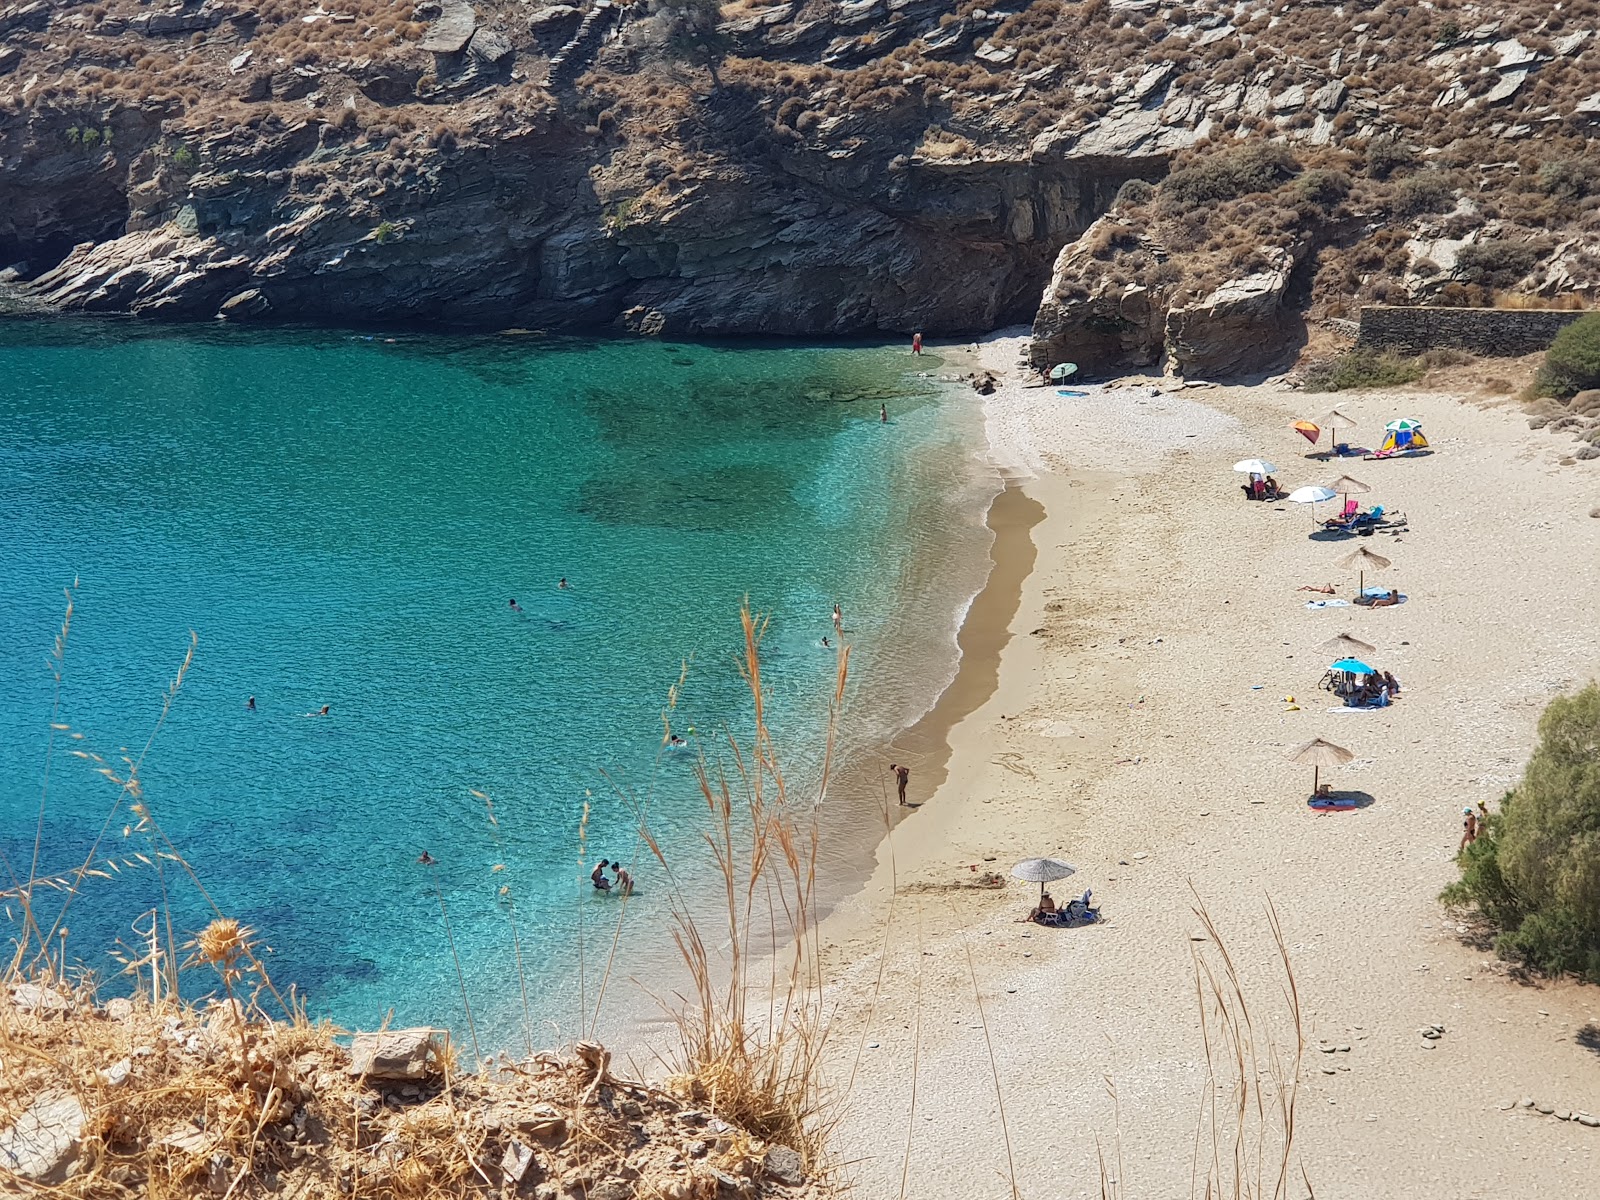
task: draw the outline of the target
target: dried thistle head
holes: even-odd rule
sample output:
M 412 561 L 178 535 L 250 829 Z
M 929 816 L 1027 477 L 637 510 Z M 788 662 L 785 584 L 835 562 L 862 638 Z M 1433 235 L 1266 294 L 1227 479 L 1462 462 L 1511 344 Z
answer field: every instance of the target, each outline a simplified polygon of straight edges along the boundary
M 196 959 L 216 967 L 229 966 L 242 954 L 248 950 L 253 931 L 241 925 L 235 918 L 220 917 L 213 920 L 194 940 L 192 944 Z

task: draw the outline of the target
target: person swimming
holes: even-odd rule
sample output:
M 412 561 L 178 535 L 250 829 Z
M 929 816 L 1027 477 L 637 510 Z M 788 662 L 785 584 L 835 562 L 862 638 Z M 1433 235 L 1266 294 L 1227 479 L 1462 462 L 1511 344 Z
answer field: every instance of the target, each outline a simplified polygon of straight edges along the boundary
M 305 714 L 300 714 L 304 717 L 311 717 L 326 716 L 330 715 L 330 705 L 324 705 L 321 709 L 315 712 L 309 712 Z
M 518 614 L 523 614 L 523 610 L 514 597 L 509 600 L 509 606 L 512 611 Z
M 673 748 L 680 748 L 687 745 L 686 740 L 675 734 L 669 736 L 668 745 Z
M 566 577 L 561 577 L 558 582 L 558 589 L 563 590 L 570 590 L 570 586 Z
M 253 712 L 257 711 L 256 703 L 256 699 L 253 695 L 248 698 L 245 706 L 248 711 Z
M 429 852 L 424 850 L 420 856 L 416 860 L 418 864 L 426 866 L 432 866 L 437 864 L 437 860 L 433 858 Z

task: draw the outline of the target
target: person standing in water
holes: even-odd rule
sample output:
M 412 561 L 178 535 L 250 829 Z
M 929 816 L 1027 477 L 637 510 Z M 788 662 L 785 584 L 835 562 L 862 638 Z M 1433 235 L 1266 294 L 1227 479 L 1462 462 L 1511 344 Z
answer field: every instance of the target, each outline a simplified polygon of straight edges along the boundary
M 840 604 L 836 602 L 833 607 L 832 612 L 832 620 L 837 634 L 842 635 L 842 612 Z
M 881 423 L 888 423 L 888 417 L 886 403 L 880 404 L 880 417 Z
M 590 878 L 595 889 L 601 891 L 609 891 L 612 886 L 611 882 L 605 875 L 606 868 L 610 865 L 609 860 L 602 859 L 592 872 Z
M 902 806 L 907 806 L 907 789 L 910 771 L 910 767 L 891 763 L 890 768 L 894 773 L 897 781 L 898 803 Z
M 922 333 L 919 331 L 914 333 L 912 341 L 912 354 L 919 356 L 922 354 Z

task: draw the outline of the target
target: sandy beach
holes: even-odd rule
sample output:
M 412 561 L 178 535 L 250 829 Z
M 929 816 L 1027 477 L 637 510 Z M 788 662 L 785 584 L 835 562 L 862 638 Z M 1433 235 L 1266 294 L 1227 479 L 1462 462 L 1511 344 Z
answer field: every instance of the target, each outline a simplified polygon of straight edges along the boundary
M 861 1197 L 1004 1197 L 1099 1196 L 1097 1145 L 1121 1147 L 1126 1194 L 1173 1196 L 1189 1192 L 1205 1071 L 1191 955 L 1209 950 L 1192 909 L 1198 893 L 1234 955 L 1263 1024 L 1287 1036 L 1265 904 L 1277 906 L 1305 1018 L 1296 1148 L 1316 1196 L 1493 1196 L 1585 1193 L 1600 1162 L 1600 1130 L 1538 1110 L 1600 1112 L 1600 988 L 1520 982 L 1436 902 L 1452 879 L 1463 805 L 1495 804 L 1520 775 L 1544 704 L 1600 672 L 1600 633 L 1590 609 L 1600 586 L 1600 483 L 1590 465 L 1558 466 L 1565 442 L 1532 430 L 1514 404 L 1408 391 L 1338 396 L 1369 444 L 1395 416 L 1420 418 L 1435 452 L 1413 460 L 1318 462 L 1288 425 L 1335 403 L 1282 388 L 1088 388 L 1079 398 L 1021 386 L 1017 336 L 995 336 L 973 355 L 1006 381 L 984 404 L 993 453 L 1017 486 L 1008 529 L 997 525 L 996 579 L 962 632 L 983 677 L 966 673 L 947 760 L 911 780 L 916 812 L 895 826 L 869 883 L 823 926 L 833 1005 L 830 1082 L 845 1104 L 834 1147 Z M 1355 576 L 1332 565 L 1359 543 L 1316 541 L 1304 506 L 1245 502 L 1230 465 L 1249 455 L 1275 460 L 1286 489 L 1349 473 L 1373 485 L 1367 500 L 1407 514 L 1404 532 L 1359 540 L 1395 564 L 1377 580 L 1408 596 L 1396 609 L 1308 609 L 1304 583 L 1355 593 Z M 1079 872 L 1052 889 L 1059 900 L 1091 886 L 1106 920 L 1085 929 L 1049 929 L 1020 923 L 1038 889 L 973 887 L 979 876 L 1035 854 L 1065 857 Z M 1381 711 L 1345 712 L 1317 684 L 1329 660 L 1316 647 L 1345 630 L 1377 647 L 1376 664 L 1400 677 L 1403 698 Z M 1349 812 L 1309 810 L 1310 770 L 1284 761 L 1285 749 L 1319 735 L 1355 752 L 1328 780 L 1372 801 Z

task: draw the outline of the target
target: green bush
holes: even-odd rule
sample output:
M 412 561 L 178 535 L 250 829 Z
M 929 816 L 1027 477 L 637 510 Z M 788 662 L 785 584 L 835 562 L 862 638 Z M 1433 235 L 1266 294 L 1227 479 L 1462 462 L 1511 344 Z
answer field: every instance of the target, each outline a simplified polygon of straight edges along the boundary
M 1306 391 L 1337 391 L 1363 388 L 1393 386 L 1414 382 L 1422 377 L 1425 368 L 1418 359 L 1401 357 L 1390 352 L 1382 353 L 1358 348 L 1327 362 L 1316 364 L 1305 375 L 1303 385 Z
M 1159 191 L 1164 198 L 1181 207 L 1195 207 L 1220 203 L 1249 194 L 1274 190 L 1280 183 L 1292 177 L 1297 169 L 1296 161 L 1283 146 L 1260 144 L 1210 154 L 1168 175 L 1160 184 Z
M 1553 341 L 1536 376 L 1536 390 L 1542 395 L 1562 397 L 1570 396 L 1579 391 L 1600 387 L 1600 313 L 1591 313 L 1579 318 L 1561 331 Z
M 1539 723 L 1539 740 L 1519 788 L 1482 824 L 1479 838 L 1460 855 L 1461 880 L 1447 888 L 1441 898 L 1451 905 L 1473 905 L 1500 930 L 1495 947 L 1501 956 L 1551 974 L 1571 974 L 1600 984 L 1600 687 L 1592 684 L 1576 694 L 1551 701 Z
M 1343 171 L 1322 169 L 1306 171 L 1296 182 L 1295 188 L 1302 200 L 1325 209 L 1333 208 L 1349 194 L 1352 184 L 1350 179 Z
M 1586 161 L 1575 159 L 1559 159 L 1546 161 L 1540 165 L 1536 177 L 1537 185 L 1541 191 L 1557 198 L 1572 201 L 1580 200 L 1595 187 L 1597 171 Z
M 1116 194 L 1112 207 L 1116 209 L 1139 206 L 1148 203 L 1156 194 L 1156 186 L 1147 181 L 1140 179 L 1130 179 L 1121 186 Z
M 1456 181 L 1448 173 L 1436 170 L 1426 170 L 1402 179 L 1395 187 L 1396 207 L 1400 212 L 1407 214 L 1435 213 L 1447 211 L 1454 207 Z
M 1540 248 L 1532 243 L 1500 239 L 1492 239 L 1462 246 L 1457 255 L 1457 269 L 1465 281 L 1492 287 L 1509 288 L 1527 275 L 1540 258 Z
M 1416 161 L 1416 152 L 1395 135 L 1385 135 L 1373 139 L 1369 142 L 1366 152 L 1367 173 L 1373 178 L 1386 179 L 1396 170 L 1402 167 L 1414 165 Z

